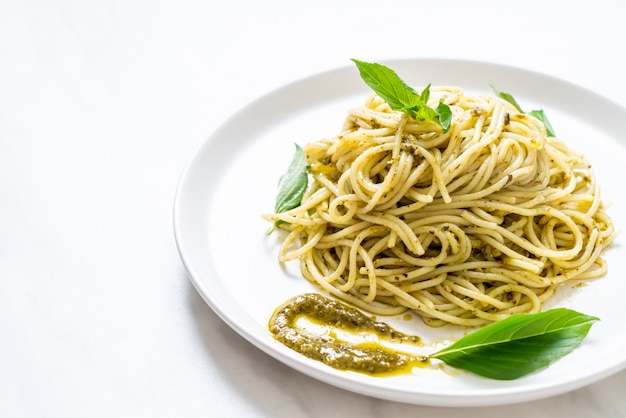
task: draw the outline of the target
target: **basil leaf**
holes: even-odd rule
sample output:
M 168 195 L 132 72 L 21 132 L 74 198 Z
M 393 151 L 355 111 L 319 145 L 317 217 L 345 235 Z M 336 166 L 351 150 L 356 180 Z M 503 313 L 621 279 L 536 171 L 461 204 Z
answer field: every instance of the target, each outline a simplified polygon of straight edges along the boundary
M 439 115 L 439 121 L 441 125 L 444 129 L 444 133 L 448 131 L 450 127 L 452 119 L 452 112 L 449 106 L 444 103 L 440 100 L 439 104 L 436 110 Z
M 369 63 L 353 59 L 358 68 L 363 81 L 392 107 L 392 109 L 398 110 L 412 108 L 420 105 L 420 96 L 414 89 L 409 86 L 391 69 L 383 65 L 376 63 Z
M 513 380 L 547 366 L 552 362 L 574 350 L 586 336 L 593 323 L 600 319 L 563 308 L 558 308 L 543 312 L 531 314 L 517 314 L 489 325 L 469 334 L 450 346 L 429 356 L 438 359 L 453 367 L 466 370 L 485 377 L 502 380 Z
M 490 85 L 498 97 L 503 99 L 511 104 L 521 113 L 525 113 L 530 115 L 534 117 L 543 123 L 546 129 L 547 136 L 551 137 L 555 137 L 555 133 L 553 128 L 543 110 L 533 110 L 529 112 L 524 112 L 511 94 L 499 91 L 492 85 Z
M 521 113 L 525 113 L 512 95 L 508 93 L 499 91 L 493 85 L 489 85 L 494 91 L 497 96 L 503 99 L 511 104 Z
M 543 110 L 532 110 L 529 114 L 534 117 L 541 121 L 545 126 L 546 128 L 547 135 L 551 137 L 555 137 L 554 129 L 553 128 Z
M 381 64 L 375 63 L 369 63 L 355 59 L 351 59 L 358 67 L 362 79 L 372 90 L 388 103 L 393 110 L 401 111 L 416 119 L 427 121 L 433 121 L 442 126 L 444 133 L 449 130 L 451 119 L 451 111 L 447 105 L 440 101 L 437 110 L 430 108 L 427 104 L 430 94 L 430 84 L 423 90 L 421 96 L 412 88 L 408 85 L 390 68 Z
M 275 202 L 275 213 L 281 213 L 300 206 L 304 194 L 308 185 L 308 164 L 303 149 L 297 144 L 295 144 L 296 149 L 292 160 L 286 172 L 279 179 L 277 196 Z M 275 221 L 274 228 L 284 222 L 282 221 Z M 268 232 L 273 232 L 273 229 Z

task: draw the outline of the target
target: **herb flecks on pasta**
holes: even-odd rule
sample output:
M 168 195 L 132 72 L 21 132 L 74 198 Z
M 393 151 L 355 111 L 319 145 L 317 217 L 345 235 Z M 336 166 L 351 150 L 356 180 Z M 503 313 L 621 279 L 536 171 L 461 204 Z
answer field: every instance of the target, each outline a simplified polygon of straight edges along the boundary
M 378 95 L 372 94 L 362 106 L 351 110 L 339 134 L 303 146 L 311 179 L 299 207 L 268 217 L 286 231 L 279 255 L 280 262 L 299 260 L 303 276 L 335 296 L 377 315 L 394 315 L 413 309 L 432 327 L 452 323 L 471 327 L 499 320 L 515 313 L 538 312 L 562 282 L 600 278 L 608 269 L 602 255 L 616 234 L 605 210 L 590 163 L 582 155 L 568 148 L 562 140 L 547 136 L 544 124 L 531 115 L 519 112 L 512 104 L 496 96 L 473 96 L 456 87 L 430 87 L 432 105 L 443 102 L 452 110 L 450 128 L 444 133 L 440 126 L 391 109 Z

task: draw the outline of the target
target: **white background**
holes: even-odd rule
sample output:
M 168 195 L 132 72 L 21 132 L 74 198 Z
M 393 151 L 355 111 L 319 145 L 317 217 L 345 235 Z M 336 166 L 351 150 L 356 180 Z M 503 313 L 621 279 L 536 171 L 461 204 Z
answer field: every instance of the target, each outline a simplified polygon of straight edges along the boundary
M 349 57 L 372 61 L 400 58 L 460 58 L 512 65 L 556 76 L 593 90 L 624 106 L 626 102 L 626 6 L 617 0 L 575 1 L 366 1 L 139 1 L 67 1 L 3 0 L 0 4 L 0 417 L 378 417 L 428 416 L 433 418 L 525 416 L 626 417 L 626 371 L 576 391 L 530 403 L 463 410 L 416 406 L 376 400 L 331 387 L 292 370 L 259 351 L 224 324 L 201 299 L 186 276 L 176 250 L 172 229 L 172 202 L 182 170 L 202 142 L 231 114 L 266 92 L 312 74 L 350 64 Z

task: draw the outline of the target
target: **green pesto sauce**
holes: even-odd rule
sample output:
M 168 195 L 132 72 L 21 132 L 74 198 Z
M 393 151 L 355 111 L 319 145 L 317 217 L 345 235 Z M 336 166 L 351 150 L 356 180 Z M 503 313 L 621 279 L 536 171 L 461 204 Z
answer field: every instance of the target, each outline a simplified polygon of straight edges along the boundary
M 347 370 L 374 375 L 383 375 L 409 373 L 413 367 L 426 367 L 429 358 L 400 352 L 384 346 L 380 342 L 406 343 L 421 346 L 420 338 L 404 334 L 381 322 L 374 321 L 358 310 L 339 302 L 314 293 L 295 296 L 275 311 L 269 322 L 269 329 L 275 339 L 292 349 L 310 358 L 324 363 L 336 369 Z M 316 335 L 295 324 L 302 317 L 333 330 L 337 329 L 357 335 L 372 334 L 377 336 L 377 342 L 370 341 L 359 343 L 345 341 L 335 338 L 336 332 L 331 332 L 326 335 Z

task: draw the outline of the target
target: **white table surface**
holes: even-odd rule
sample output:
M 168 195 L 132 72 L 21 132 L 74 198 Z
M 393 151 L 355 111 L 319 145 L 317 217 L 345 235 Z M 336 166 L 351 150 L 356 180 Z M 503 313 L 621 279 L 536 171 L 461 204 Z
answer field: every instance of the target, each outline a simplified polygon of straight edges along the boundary
M 517 405 L 455 409 L 410 405 L 378 400 L 337 389 L 296 372 L 258 350 L 223 323 L 202 300 L 186 276 L 175 246 L 172 223 L 173 200 L 181 172 L 200 144 L 232 113 L 262 94 L 302 77 L 349 64 L 349 57 L 375 61 L 411 57 L 471 59 L 506 64 L 561 77 L 626 105 L 626 3 L 616 1 L 458 1 L 279 1 L 3 0 L 0 4 L 0 417 L 405 417 L 409 416 L 448 417 L 626 417 L 626 371 L 567 394 Z

